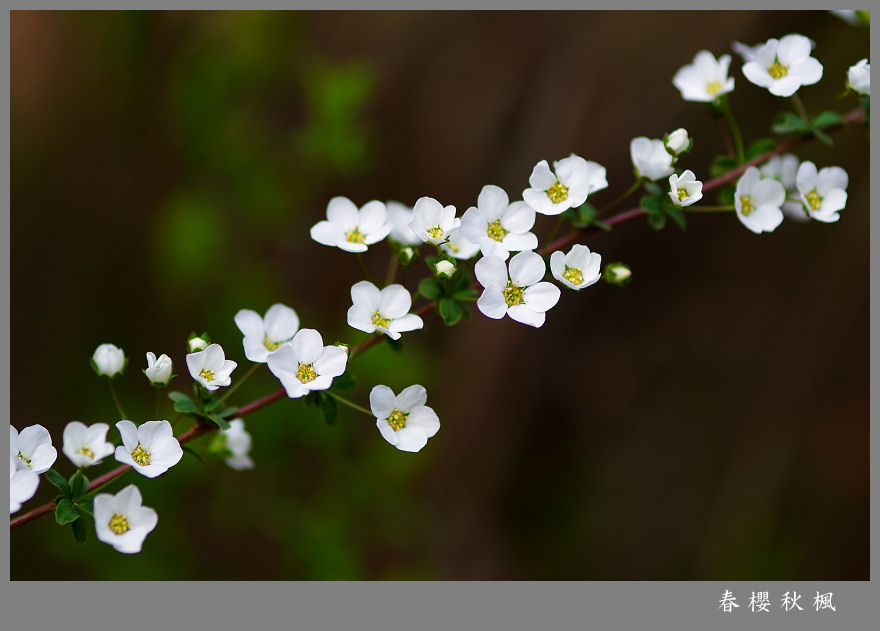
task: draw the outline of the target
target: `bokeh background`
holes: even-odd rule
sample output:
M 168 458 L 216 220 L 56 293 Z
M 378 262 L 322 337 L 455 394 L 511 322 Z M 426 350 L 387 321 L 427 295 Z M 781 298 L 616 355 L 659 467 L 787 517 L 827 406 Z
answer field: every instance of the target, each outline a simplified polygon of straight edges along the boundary
M 624 260 L 635 270 L 632 285 L 565 293 L 541 330 L 480 316 L 449 330 L 432 314 L 423 331 L 406 335 L 399 353 L 382 343 L 352 364 L 359 382 L 351 397 L 364 404 L 371 386 L 424 384 L 443 427 L 420 454 L 400 453 L 381 439 L 372 420 L 344 409 L 332 428 L 312 409 L 286 399 L 248 418 L 256 469 L 236 473 L 205 454 L 207 439 L 192 444 L 205 462 L 190 456 L 155 481 L 129 474 L 109 490 L 134 482 L 161 517 L 140 554 L 126 557 L 93 537 L 82 547 L 48 515 L 11 533 L 11 577 L 23 579 L 868 579 L 868 140 L 863 127 L 837 132 L 832 149 L 813 141 L 797 148 L 799 157 L 850 172 L 849 201 L 838 224 L 784 222 L 773 234 L 755 236 L 730 215 L 692 215 L 685 233 L 672 225 L 657 233 L 640 220 L 584 240 L 607 261 Z M 610 186 L 593 200 L 604 205 L 630 184 L 629 139 L 687 127 L 696 146 L 682 164 L 707 180 L 707 165 L 722 148 L 716 122 L 702 105 L 682 101 L 670 78 L 703 47 L 720 56 L 735 39 L 751 44 L 797 31 L 814 39 L 825 79 L 799 91 L 809 112 L 857 107 L 854 97 L 842 97 L 846 68 L 868 54 L 868 29 L 850 26 L 826 12 L 202 12 L 13 12 L 11 20 L 12 262 L 12 423 L 20 429 L 37 422 L 49 428 L 60 454 L 61 430 L 68 420 L 116 422 L 107 387 L 89 368 L 89 355 L 103 341 L 120 345 L 132 361 L 116 388 L 135 420 L 153 418 L 154 395 L 141 373 L 146 350 L 173 356 L 177 389 L 190 389 L 184 361 L 187 334 L 207 330 L 247 370 L 233 313 L 284 301 L 330 340 L 360 340 L 344 323 L 350 287 L 361 275 L 352 255 L 311 242 L 308 233 L 333 195 L 407 202 L 428 194 L 464 212 L 487 182 L 502 186 L 517 200 L 536 161 L 577 153 L 607 166 Z M 732 106 L 747 139 L 769 136 L 772 115 L 791 105 L 746 81 L 734 54 Z M 240 405 L 278 387 L 265 369 L 235 394 Z M 385 271 L 385 245 L 369 250 L 366 263 L 378 278 Z M 26 509 L 54 497 L 46 481 Z M 61 454 L 55 467 L 68 476 L 74 468 Z M 554 221 L 538 217 L 542 241 Z

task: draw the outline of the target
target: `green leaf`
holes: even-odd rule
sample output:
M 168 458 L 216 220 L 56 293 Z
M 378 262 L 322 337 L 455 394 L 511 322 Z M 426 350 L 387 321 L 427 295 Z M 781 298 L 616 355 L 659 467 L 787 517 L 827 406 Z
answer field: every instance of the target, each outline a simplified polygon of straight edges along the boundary
M 81 516 L 71 523 L 73 536 L 76 543 L 83 544 L 87 541 L 87 529 L 85 521 Z
M 229 406 L 231 407 L 226 407 L 214 413 L 223 418 L 228 418 L 234 416 L 238 412 L 238 408 L 233 406 Z
M 744 160 L 747 162 L 770 151 L 771 151 L 777 147 L 777 143 L 774 139 L 764 138 L 755 141 L 751 144 L 745 154 Z
M 71 498 L 76 499 L 88 491 L 89 480 L 82 474 L 81 470 L 77 470 L 69 479 L 70 493 Z
M 418 291 L 421 295 L 430 300 L 437 300 L 443 293 L 443 289 L 439 282 L 435 279 L 430 277 L 425 277 L 419 284 Z
M 197 459 L 200 463 L 204 464 L 204 463 L 200 455 L 193 449 L 187 445 L 181 445 L 184 452 L 188 453 Z
M 69 499 L 63 498 L 58 502 L 55 513 L 55 516 L 57 523 L 63 525 L 71 522 L 80 517 L 76 507 L 74 505 Z
M 205 401 L 205 411 L 209 412 L 213 412 L 220 408 L 224 403 L 223 401 L 218 398 L 212 397 Z
M 643 210 L 650 216 L 658 215 L 662 215 L 660 205 L 656 197 L 646 196 L 641 198 L 640 205 Z
M 833 142 L 832 138 L 824 132 L 818 129 L 812 129 L 815 136 L 819 141 L 828 146 L 832 146 Z
M 660 196 L 663 192 L 660 186 L 655 182 L 648 181 L 644 183 L 645 190 L 650 194 L 648 195 L 655 197 Z
M 805 134 L 810 132 L 811 128 L 810 124 L 802 119 L 796 114 L 792 112 L 782 112 L 777 116 L 772 128 L 775 133 L 783 134 L 788 133 L 796 133 Z
M 94 496 L 79 498 L 75 503 L 81 515 L 84 512 L 89 515 L 92 515 L 93 509 Z
M 684 231 L 686 228 L 686 219 L 684 214 L 677 208 L 671 208 L 667 211 L 667 215 L 678 225 L 680 229 Z
M 441 298 L 438 303 L 438 311 L 445 324 L 448 326 L 452 326 L 458 323 L 462 318 L 462 307 L 456 300 L 449 298 Z
M 168 397 L 174 402 L 174 407 L 175 411 L 185 414 L 199 411 L 199 408 L 196 404 L 190 397 L 183 393 L 174 391 L 168 393 Z
M 330 426 L 335 425 L 338 414 L 337 401 L 328 395 L 322 393 L 320 400 L 319 407 L 325 423 Z
M 221 429 L 229 429 L 230 425 L 225 419 L 215 414 L 206 414 L 205 418 L 217 425 Z
M 334 378 L 330 389 L 335 390 L 348 390 L 352 388 L 356 385 L 356 381 L 349 370 L 345 370 L 340 376 Z
M 70 497 L 71 491 L 68 481 L 59 473 L 53 469 L 49 469 L 44 474 L 45 478 L 61 492 L 63 496 Z
M 602 221 L 594 220 L 592 225 L 604 231 L 609 232 L 613 229 L 611 225 Z
M 822 129 L 833 126 L 845 124 L 845 118 L 840 114 L 830 110 L 825 110 L 811 120 L 811 124 L 814 129 Z
M 666 221 L 666 217 L 662 214 L 649 214 L 647 218 L 650 226 L 656 230 L 662 229 L 665 225 Z
M 455 292 L 451 297 L 453 299 L 459 301 L 477 301 L 479 292 L 475 289 L 470 288 L 466 288 Z

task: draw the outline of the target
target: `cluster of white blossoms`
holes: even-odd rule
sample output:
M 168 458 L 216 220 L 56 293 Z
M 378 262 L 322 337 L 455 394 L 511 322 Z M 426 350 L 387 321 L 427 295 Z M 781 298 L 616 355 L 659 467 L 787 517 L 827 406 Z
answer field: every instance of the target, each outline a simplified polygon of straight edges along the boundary
M 9 433 L 10 453 L 10 514 L 14 513 L 20 510 L 22 504 L 31 498 L 35 494 L 39 484 L 39 475 L 50 469 L 57 457 L 57 451 L 52 445 L 51 436 L 46 428 L 38 424 L 24 428 L 20 433 L 11 424 Z

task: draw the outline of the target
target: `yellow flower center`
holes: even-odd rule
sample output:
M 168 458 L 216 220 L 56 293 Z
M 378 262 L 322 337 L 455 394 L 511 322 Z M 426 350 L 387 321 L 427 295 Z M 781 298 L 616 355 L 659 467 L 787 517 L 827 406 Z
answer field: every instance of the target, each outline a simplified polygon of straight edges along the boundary
M 581 269 L 577 268 L 573 268 L 566 266 L 563 274 L 563 278 L 567 280 L 575 286 L 580 285 L 583 281 L 583 274 Z
M 215 377 L 215 371 L 207 369 L 202 369 L 198 375 L 209 382 L 213 381 Z
M 822 198 L 815 189 L 814 190 L 805 195 L 806 200 L 811 209 L 815 211 L 821 207 L 822 202 Z
M 151 461 L 150 451 L 146 449 L 139 443 L 135 450 L 131 451 L 131 457 L 138 465 L 145 466 L 149 465 Z
M 740 198 L 741 206 L 741 212 L 743 216 L 748 216 L 754 211 L 754 207 L 750 196 L 743 196 Z
M 685 188 L 678 188 L 677 191 L 678 200 L 681 202 L 685 200 L 684 199 L 688 197 L 688 194 Z
M 263 345 L 268 351 L 273 352 L 279 348 L 284 342 L 276 342 L 269 339 L 268 335 L 264 335 Z
M 768 68 L 767 72 L 774 80 L 778 80 L 786 76 L 788 73 L 789 68 L 781 64 L 777 60 Z
M 492 239 L 501 242 L 509 231 L 502 225 L 500 218 L 487 225 L 487 235 Z
M 711 96 L 713 96 L 722 90 L 723 86 L 718 80 L 707 83 L 705 88 L 707 93 Z
M 365 239 L 365 235 L 359 231 L 358 226 L 345 233 L 345 237 L 347 242 L 358 244 L 363 244 Z
M 378 311 L 372 315 L 371 321 L 374 326 L 383 328 L 387 328 L 392 320 L 384 316 Z
M 31 459 L 28 458 L 21 452 L 18 453 L 18 458 L 22 461 L 30 468 L 31 466 Z
M 307 383 L 313 381 L 318 376 L 311 363 L 305 364 L 300 362 L 295 375 L 302 383 Z
M 558 180 L 546 191 L 551 203 L 558 204 L 564 201 L 568 198 L 568 187 L 564 185 Z
M 438 225 L 427 229 L 426 231 L 430 237 L 434 239 L 440 239 L 443 235 L 443 229 Z
M 407 417 L 409 416 L 409 412 L 404 412 L 396 408 L 395 408 L 388 417 L 387 421 L 390 427 L 395 431 L 397 431 L 407 426 Z
M 460 251 L 460 247 L 452 242 L 449 242 L 446 244 L 448 249 L 452 254 L 456 254 Z
M 502 291 L 504 299 L 508 307 L 515 306 L 524 303 L 523 296 L 524 288 L 514 284 L 509 279 L 506 286 Z
M 117 513 L 112 516 L 109 521 L 109 527 L 112 532 L 117 535 L 122 535 L 130 529 L 129 523 L 126 517 Z
M 84 446 L 79 449 L 77 453 L 83 454 L 84 455 L 91 460 L 94 460 L 94 453 L 87 447 Z

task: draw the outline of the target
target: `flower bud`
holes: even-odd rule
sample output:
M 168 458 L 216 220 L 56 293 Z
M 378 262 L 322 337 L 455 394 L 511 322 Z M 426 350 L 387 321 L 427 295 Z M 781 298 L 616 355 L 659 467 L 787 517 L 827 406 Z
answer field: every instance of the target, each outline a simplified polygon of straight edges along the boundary
M 167 386 L 172 377 L 172 360 L 165 354 L 160 355 L 157 359 L 154 353 L 150 352 L 146 353 L 148 367 L 142 370 L 153 386 L 162 387 Z
M 93 368 L 98 375 L 110 377 L 111 378 L 117 374 L 121 374 L 123 371 L 127 362 L 123 350 L 111 344 L 101 344 L 96 349 L 92 357 L 91 362 Z
M 350 354 L 350 350 L 351 350 L 349 345 L 343 342 L 338 342 L 334 345 L 344 351 L 346 354 Z
M 606 267 L 604 277 L 607 283 L 618 286 L 624 286 L 630 282 L 632 274 L 631 270 L 627 265 L 617 262 L 619 263 L 609 263 Z
M 867 59 L 862 59 L 856 64 L 850 67 L 847 74 L 847 83 L 848 87 L 859 94 L 870 95 L 870 65 Z
M 451 278 L 456 273 L 456 266 L 450 260 L 442 259 L 435 263 L 434 268 L 435 273 L 438 279 L 447 280 Z
M 686 130 L 683 128 L 679 128 L 667 135 L 664 144 L 667 152 L 676 157 L 681 155 L 689 151 L 691 145 L 691 141 Z
M 401 265 L 406 266 L 411 266 L 418 262 L 419 255 L 417 250 L 411 247 L 405 247 L 400 250 L 398 254 L 398 259 Z
M 188 352 L 192 353 L 204 350 L 210 344 L 210 340 L 206 334 L 202 334 L 202 337 L 192 333 L 188 339 Z

